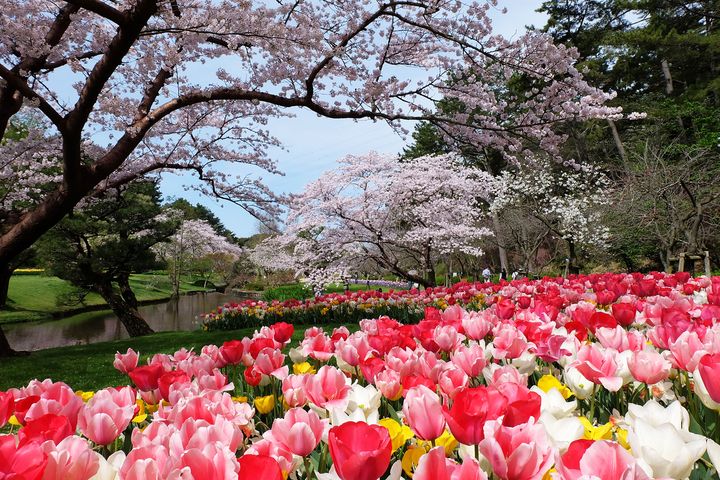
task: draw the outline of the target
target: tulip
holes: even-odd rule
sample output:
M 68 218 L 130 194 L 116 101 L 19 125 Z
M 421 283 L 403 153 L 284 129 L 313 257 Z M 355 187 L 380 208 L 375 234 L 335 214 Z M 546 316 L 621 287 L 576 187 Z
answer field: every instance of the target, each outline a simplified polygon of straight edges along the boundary
M 468 346 L 461 345 L 455 349 L 452 355 L 452 362 L 459 367 L 470 377 L 478 377 L 481 373 L 486 364 L 485 353 L 481 345 L 476 343 L 472 343 Z
M 47 464 L 47 458 L 39 444 L 35 442 L 30 442 L 23 445 L 16 445 L 16 438 L 12 435 L 0 435 L 0 478 L 15 479 L 41 479 Z
M 27 421 L 24 427 L 19 430 L 18 434 L 19 444 L 23 445 L 32 442 L 40 444 L 46 441 L 51 440 L 57 444 L 74 433 L 74 430 L 66 417 L 53 414 L 47 414 L 37 418 Z
M 328 441 L 330 453 L 336 471 L 341 480 L 378 480 L 389 466 L 392 448 L 391 440 L 387 429 L 378 425 L 371 425 L 361 422 L 347 422 L 342 425 L 331 428 L 328 435 Z
M 186 478 L 209 480 L 237 480 L 238 476 L 239 464 L 233 453 L 226 446 L 222 446 L 218 443 L 209 443 L 200 448 L 191 448 L 184 451 L 175 464 L 175 470 L 171 472 L 168 478 L 174 480 L 178 480 Z
M 720 381 L 717 380 L 720 379 L 720 353 L 713 354 L 709 354 L 702 357 L 697 367 L 697 371 L 699 372 L 703 384 L 710 398 L 716 403 L 720 403 Z
M 507 399 L 497 390 L 483 387 L 461 389 L 456 395 L 450 409 L 443 405 L 443 415 L 452 434 L 459 442 L 468 445 L 477 445 L 484 437 L 484 427 L 486 422 L 497 418 L 504 414 L 507 406 Z
M 325 365 L 319 369 L 317 374 L 309 376 L 305 386 L 308 399 L 317 406 L 324 408 L 346 410 L 349 401 L 348 396 L 351 388 L 347 384 L 345 375 L 339 369 Z
M 443 432 L 445 428 L 445 420 L 442 415 L 443 409 L 438 394 L 423 385 L 419 385 L 408 390 L 403 404 L 403 412 L 405 420 L 418 438 L 429 441 L 438 438 Z
M 222 347 L 220 349 L 220 354 L 226 363 L 230 365 L 236 365 L 241 363 L 245 350 L 243 342 L 240 340 L 231 340 L 223 343 Z
M 158 388 L 163 399 L 169 402 L 170 398 L 170 391 L 171 387 L 177 388 L 190 384 L 191 381 L 189 376 L 185 372 L 178 370 L 170 371 L 163 374 L 158 378 Z
M 258 412 L 262 414 L 266 414 L 271 412 L 275 406 L 275 396 L 271 394 L 267 396 L 257 397 L 254 400 L 254 405 Z
M 320 442 L 327 420 L 321 420 L 315 412 L 308 412 L 300 408 L 292 408 L 286 412 L 285 416 L 281 419 L 279 418 L 274 421 L 271 429 L 273 438 L 282 444 L 290 451 L 294 454 L 304 457 L 310 454 Z
M 382 395 L 389 400 L 398 400 L 403 395 L 403 388 L 400 374 L 393 370 L 387 369 L 378 373 L 375 377 L 375 385 Z
M 0 428 L 2 428 L 7 422 L 14 412 L 15 404 L 14 395 L 10 392 L 0 392 Z
M 467 458 L 461 466 L 451 460 L 446 459 L 443 447 L 435 447 L 426 454 L 421 457 L 413 475 L 413 480 L 487 480 L 487 475 L 481 470 L 477 461 L 472 458 Z
M 611 306 L 612 314 L 616 321 L 622 326 L 626 327 L 632 324 L 635 320 L 637 312 L 635 305 L 628 303 L 616 303 Z
M 599 478 L 605 480 L 651 480 L 639 466 L 636 460 L 624 449 L 618 443 L 606 441 L 576 440 L 569 447 L 566 453 L 558 457 L 555 467 L 558 473 L 558 480 L 578 480 L 582 478 Z
M 284 480 L 280 467 L 277 461 L 271 457 L 263 455 L 252 455 L 246 454 L 237 459 L 240 467 L 238 480 Z
M 135 385 L 142 391 L 151 391 L 158 388 L 158 379 L 165 371 L 162 364 L 157 363 L 139 367 L 138 367 L 127 373 Z
M 282 391 L 285 402 L 291 407 L 303 407 L 307 402 L 307 397 L 305 391 L 305 383 L 308 376 L 306 375 L 288 375 L 282 382 Z
M 281 380 L 288 376 L 288 367 L 284 365 L 285 355 L 275 348 L 266 347 L 258 353 L 254 366 L 257 371 L 264 375 L 273 376 Z
M 502 480 L 541 480 L 553 464 L 553 450 L 548 440 L 543 427 L 536 424 L 532 421 L 512 427 L 504 426 L 498 421 L 490 421 L 485 426 L 484 438 L 479 445 L 480 453 L 487 458 L 491 465 L 495 474 Z
M 278 322 L 269 327 L 273 332 L 273 336 L 274 340 L 281 344 L 288 342 L 291 338 L 294 332 L 294 325 L 284 322 Z
M 657 383 L 668 378 L 670 373 L 671 365 L 661 354 L 652 350 L 641 350 L 643 351 L 634 352 L 628 361 L 628 366 L 631 373 L 636 380 L 651 385 Z
M 76 436 L 70 436 L 61 441 L 57 446 L 52 442 L 48 442 L 43 445 L 48 461 L 42 480 L 88 479 L 94 476 L 100 467 L 100 456 L 91 450 L 87 442 L 81 438 Z
M 129 372 L 133 370 L 137 367 L 139 358 L 139 354 L 132 349 L 128 348 L 126 353 L 122 355 L 119 351 L 115 355 L 115 359 L 113 365 L 117 370 L 124 374 L 128 374 Z
M 407 425 L 402 425 L 392 418 L 384 418 L 379 420 L 378 425 L 385 427 L 387 429 L 391 439 L 392 445 L 392 451 L 393 453 L 405 444 L 409 440 L 415 436 L 412 431 Z
M 616 359 L 616 351 L 609 349 L 602 349 L 594 345 L 583 345 L 578 352 L 576 361 L 571 364 L 585 377 L 592 382 L 596 384 L 602 384 L 609 392 L 616 392 L 623 386 L 623 379 L 618 374 L 618 365 Z
M 135 404 L 131 405 L 118 405 L 113 398 L 110 392 L 106 390 L 101 390 L 84 406 L 80 413 L 78 420 L 78 426 L 83 434 L 98 445 L 109 445 L 126 429 L 134 415 Z

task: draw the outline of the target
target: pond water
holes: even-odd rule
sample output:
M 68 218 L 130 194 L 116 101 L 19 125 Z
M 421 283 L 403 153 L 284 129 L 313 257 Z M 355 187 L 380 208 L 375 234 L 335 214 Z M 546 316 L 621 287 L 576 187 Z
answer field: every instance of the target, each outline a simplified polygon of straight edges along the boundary
M 34 322 L 4 325 L 3 329 L 12 348 L 27 351 L 63 346 L 94 343 L 128 338 L 128 334 L 116 316 L 111 311 L 97 311 L 84 313 L 52 321 Z M 199 316 L 210 311 L 227 302 L 243 300 L 247 298 L 239 295 L 212 292 L 187 295 L 163 303 L 141 306 L 139 310 L 142 316 L 155 331 L 188 331 L 198 329 L 201 323 Z

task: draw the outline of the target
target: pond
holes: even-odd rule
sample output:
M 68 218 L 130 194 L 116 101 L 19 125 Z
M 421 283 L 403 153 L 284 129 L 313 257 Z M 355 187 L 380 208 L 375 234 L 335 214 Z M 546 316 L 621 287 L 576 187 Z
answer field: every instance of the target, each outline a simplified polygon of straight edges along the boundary
M 129 338 L 126 330 L 112 312 L 106 310 L 84 313 L 52 321 L 34 322 L 4 325 L 3 329 L 13 349 L 29 351 L 62 346 L 94 343 Z M 155 331 L 188 331 L 198 329 L 201 323 L 199 316 L 210 311 L 227 302 L 243 300 L 247 298 L 236 294 L 225 294 L 213 292 L 188 295 L 162 303 L 141 306 L 139 310 L 142 316 Z

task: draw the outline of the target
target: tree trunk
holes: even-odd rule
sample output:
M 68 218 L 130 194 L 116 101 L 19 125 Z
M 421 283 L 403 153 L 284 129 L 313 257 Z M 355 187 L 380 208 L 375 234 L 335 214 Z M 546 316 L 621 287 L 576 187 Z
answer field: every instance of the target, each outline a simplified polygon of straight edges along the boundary
M 153 333 L 155 332 L 140 315 L 137 309 L 131 307 L 121 296 L 114 292 L 110 284 L 106 283 L 98 285 L 98 290 L 100 294 L 117 316 L 126 329 L 128 333 L 131 337 L 141 336 Z
M 569 263 L 568 270 L 570 274 L 580 274 L 580 269 L 577 263 L 577 258 L 576 247 L 573 241 L 568 241 L 568 249 L 569 257 L 568 255 Z
M 624 169 L 629 172 L 629 166 L 627 154 L 624 147 L 615 123 L 612 119 L 606 119 L 610 127 L 614 142 L 622 161 Z
M 118 279 L 118 283 L 123 300 L 133 309 L 138 310 L 138 302 L 136 297 L 130 286 L 129 281 L 129 275 L 123 275 Z
M 6 263 L 0 263 L 0 309 L 6 307 L 7 301 L 8 299 L 9 283 L 14 269 L 10 265 Z
M 502 235 L 500 225 L 500 221 L 496 212 L 491 215 L 493 227 L 498 245 L 498 250 L 501 269 L 506 271 L 504 272 L 509 272 L 507 253 L 504 247 L 504 239 Z

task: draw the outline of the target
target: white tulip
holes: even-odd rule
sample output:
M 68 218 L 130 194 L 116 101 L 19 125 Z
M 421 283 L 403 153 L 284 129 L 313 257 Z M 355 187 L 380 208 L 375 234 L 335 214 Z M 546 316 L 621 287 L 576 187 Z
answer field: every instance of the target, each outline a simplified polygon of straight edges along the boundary
M 565 384 L 574 394 L 577 399 L 584 400 L 591 396 L 595 387 L 595 384 L 586 378 L 575 368 L 572 367 L 565 370 L 563 375 Z
M 632 449 L 632 454 L 649 466 L 653 477 L 664 477 L 682 480 L 688 478 L 697 460 L 706 452 L 706 439 L 702 436 L 678 429 L 670 422 L 665 423 L 655 426 L 641 418 L 635 418 L 633 427 L 628 430 L 628 441 Z
M 530 390 L 538 394 L 541 398 L 541 412 L 546 413 L 552 416 L 556 419 L 572 416 L 577 407 L 577 400 L 566 401 L 561 393 L 556 388 L 552 388 L 547 392 L 545 392 L 535 385 Z
M 545 429 L 548 437 L 553 445 L 561 454 L 565 452 L 571 443 L 576 440 L 583 438 L 586 429 L 577 417 L 571 417 L 557 418 L 550 414 L 543 412 L 540 417 L 539 422 Z

